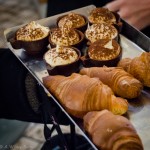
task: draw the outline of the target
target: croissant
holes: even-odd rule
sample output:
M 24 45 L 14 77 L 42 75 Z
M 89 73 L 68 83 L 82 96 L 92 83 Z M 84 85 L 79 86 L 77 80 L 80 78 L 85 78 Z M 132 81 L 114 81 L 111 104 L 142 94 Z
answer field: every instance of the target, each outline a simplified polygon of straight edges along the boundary
M 136 78 L 142 82 L 144 86 L 150 87 L 150 52 L 144 52 L 138 57 L 136 57 L 132 59 L 128 58 L 125 58 L 121 60 L 118 64 L 119 67 L 121 67 Z
M 98 78 L 91 78 L 85 75 L 82 75 L 74 73 L 72 75 L 67 77 L 58 75 L 54 76 L 48 76 L 44 78 L 43 79 L 43 83 L 46 88 L 55 96 L 64 107 L 68 113 L 76 117 L 81 118 L 88 112 L 90 111 L 107 109 L 111 111 L 115 114 L 121 114 L 119 115 L 126 113 L 126 112 L 128 108 L 128 103 L 125 99 L 118 97 L 115 96 L 112 91 L 108 86 L 103 84 Z
M 121 68 L 117 67 L 93 67 L 89 68 L 84 68 L 80 70 L 80 74 L 85 74 L 89 76 L 90 77 L 98 77 L 102 82 L 110 87 L 116 95 L 121 96 L 121 97 L 131 99 L 136 97 L 139 96 L 143 87 L 141 82 L 136 79 L 128 73 Z
M 116 115 L 107 110 L 103 110 L 101 111 L 97 111 L 89 112 L 85 115 L 83 119 L 84 121 L 84 128 L 87 132 L 95 145 L 101 150 L 143 150 L 143 145 L 140 138 L 137 133 L 135 129 L 131 123 L 128 119 L 122 116 Z

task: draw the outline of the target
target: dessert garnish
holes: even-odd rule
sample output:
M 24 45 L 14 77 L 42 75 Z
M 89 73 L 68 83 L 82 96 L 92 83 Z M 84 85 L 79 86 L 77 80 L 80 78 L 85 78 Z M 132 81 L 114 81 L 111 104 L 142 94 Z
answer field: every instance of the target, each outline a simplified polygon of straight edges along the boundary
M 116 28 L 112 25 L 104 23 L 100 24 L 94 24 L 88 27 L 85 33 L 86 38 L 92 43 L 100 39 L 113 39 L 117 38 L 118 34 L 118 32 Z
M 27 41 L 34 41 L 42 39 L 46 37 L 47 35 L 48 37 L 49 32 L 49 28 L 47 27 L 45 27 L 39 24 L 34 21 L 31 21 L 30 23 L 20 28 L 16 33 L 16 40 Z
M 106 8 L 102 8 L 98 7 L 100 8 L 96 8 L 91 11 L 89 17 L 88 18 L 90 22 L 94 24 L 97 23 L 104 23 L 115 24 L 116 22 L 116 18 L 114 14 Z
M 45 53 L 44 58 L 47 64 L 48 64 L 52 67 L 63 65 L 66 65 L 76 61 L 78 59 L 78 55 L 74 49 L 70 47 L 65 47 L 57 45 L 56 48 L 53 48 L 49 50 Z
M 121 48 L 118 43 L 114 40 L 110 40 L 106 39 L 108 40 L 100 40 L 95 42 L 91 44 L 88 50 L 88 54 L 91 59 L 96 60 L 110 60 L 116 58 L 118 56 L 119 56 L 121 49 Z
M 52 30 L 51 35 L 51 42 L 55 44 L 56 45 L 65 46 L 69 46 L 77 44 L 80 40 L 80 36 L 79 35 L 76 31 L 77 30 L 72 29 L 71 26 L 72 23 L 69 21 L 67 21 L 66 24 L 65 24 L 60 28 L 54 28 L 56 29 Z
M 70 13 L 59 20 L 58 25 L 60 27 L 61 27 L 65 24 L 67 23 L 66 20 L 72 22 L 71 27 L 72 28 L 77 28 L 83 26 L 85 23 L 85 18 L 84 20 L 83 16 L 80 15 L 73 12 Z

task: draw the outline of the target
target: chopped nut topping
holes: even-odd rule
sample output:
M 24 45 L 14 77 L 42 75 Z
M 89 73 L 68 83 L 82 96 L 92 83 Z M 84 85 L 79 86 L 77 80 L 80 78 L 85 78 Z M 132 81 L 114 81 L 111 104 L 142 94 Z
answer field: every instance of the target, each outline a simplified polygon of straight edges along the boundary
M 118 36 L 118 32 L 116 28 L 113 26 L 109 24 L 103 23 L 101 24 L 94 24 L 89 27 L 86 31 L 85 34 L 88 40 L 90 40 L 92 43 L 100 39 L 113 39 L 117 37 Z
M 95 24 L 96 22 L 96 24 L 101 23 L 107 23 L 112 24 L 116 23 L 116 18 L 114 14 L 106 8 L 97 8 L 93 9 L 90 13 L 90 14 L 88 18 L 91 23 Z
M 68 20 L 65 20 L 65 22 L 61 28 L 60 28 L 62 32 L 62 35 L 66 35 L 69 34 L 70 30 L 71 31 L 72 26 L 72 22 Z
M 77 28 L 83 26 L 85 23 L 85 19 L 80 15 L 72 12 L 70 13 L 61 19 L 60 20 L 58 23 L 58 26 L 61 27 L 65 24 L 66 24 L 66 20 L 69 21 L 73 22 L 72 23 L 71 28 Z
M 63 46 L 57 45 L 56 48 L 56 52 L 59 53 L 65 53 L 66 51 L 66 50 Z
M 55 49 L 57 48 L 50 49 L 50 50 L 46 52 L 45 57 L 46 62 L 52 67 L 58 66 L 62 65 L 69 64 L 76 61 L 78 59 L 78 55 L 75 50 L 69 47 L 61 47 L 61 49 L 64 49 L 60 52 L 59 50 L 59 52 Z
M 75 30 L 71 29 L 70 28 L 69 32 L 65 33 L 67 32 L 61 32 L 63 31 L 59 28 L 55 28 L 57 29 L 51 30 L 50 38 L 52 42 L 53 43 L 57 45 L 64 46 L 70 46 L 76 44 L 80 41 L 80 38 L 78 34 Z
M 121 49 L 118 43 L 114 40 L 101 40 L 97 41 L 92 44 L 91 45 L 88 50 L 88 54 L 91 59 L 98 60 L 110 60 L 116 58 L 120 53 Z M 110 44 L 111 42 L 112 46 L 106 47 L 105 46 Z
M 41 26 L 42 25 L 36 23 L 36 22 L 33 21 L 28 24 L 19 29 L 16 34 L 16 38 L 17 40 L 26 41 L 34 41 L 42 39 L 48 35 L 49 33 L 49 29 L 47 27 Z

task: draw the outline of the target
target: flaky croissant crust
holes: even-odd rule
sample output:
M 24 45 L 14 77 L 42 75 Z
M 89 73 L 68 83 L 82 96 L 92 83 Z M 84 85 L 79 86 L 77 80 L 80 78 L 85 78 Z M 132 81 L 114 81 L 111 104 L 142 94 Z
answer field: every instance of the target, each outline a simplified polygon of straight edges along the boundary
M 85 115 L 83 119 L 84 121 L 84 128 L 87 132 L 91 138 L 93 142 L 96 146 L 102 150 L 143 150 L 143 146 L 141 141 L 135 129 L 129 120 L 122 116 L 112 114 L 111 112 L 107 110 L 102 110 L 104 111 L 96 111 L 90 112 Z
M 74 73 L 71 76 L 67 77 L 58 75 L 54 76 L 50 76 L 43 78 L 43 83 L 48 90 L 55 96 L 64 107 L 67 111 L 67 112 L 76 117 L 81 118 L 88 112 L 94 110 L 100 110 L 107 109 L 111 111 L 115 114 L 123 114 L 127 111 L 128 107 L 128 104 L 126 100 L 119 97 L 114 96 L 113 92 L 112 91 L 108 86 L 103 84 L 98 78 L 91 78 L 85 75 L 82 75 Z
M 135 78 L 130 74 L 125 71 L 120 67 L 108 67 L 104 66 L 106 67 L 98 67 L 84 68 L 80 70 L 80 74 L 85 74 L 89 76 L 90 77 L 97 77 L 105 84 L 112 88 L 112 89 L 115 94 L 124 98 L 126 98 L 130 99 L 135 98 L 139 96 L 143 87 L 140 81 Z
M 144 52 L 138 57 L 136 57 L 132 59 L 128 58 L 125 58 L 121 60 L 120 61 L 118 64 L 119 67 L 121 67 L 136 78 L 142 82 L 144 86 L 150 87 L 150 52 Z

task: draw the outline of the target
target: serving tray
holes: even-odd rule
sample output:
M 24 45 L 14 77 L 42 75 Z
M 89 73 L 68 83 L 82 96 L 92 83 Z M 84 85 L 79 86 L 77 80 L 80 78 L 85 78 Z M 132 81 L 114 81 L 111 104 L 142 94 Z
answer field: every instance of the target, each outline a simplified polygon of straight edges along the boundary
M 42 58 L 38 57 L 32 57 L 27 55 L 24 49 L 18 49 L 20 50 L 13 49 L 9 41 L 8 41 L 20 27 L 25 25 L 20 25 L 22 26 L 18 26 L 6 29 L 4 32 L 4 34 L 7 44 L 9 48 L 12 52 L 29 71 L 35 78 L 44 89 L 45 91 L 54 101 L 66 115 L 75 126 L 78 130 L 78 132 L 84 136 L 86 140 L 90 143 L 93 148 L 94 149 L 98 149 L 97 148 L 92 142 L 82 127 L 82 122 L 79 122 L 75 119 L 71 117 L 57 101 L 53 96 L 44 86 L 42 82 L 42 78 L 48 75 L 48 73 L 46 69 L 46 66 Z M 127 114 L 128 114 L 130 120 L 136 129 L 142 141 L 145 150 L 149 150 L 150 146 L 150 114 L 150 88 L 144 88 L 141 95 L 137 98 L 131 101 L 129 101 L 129 109 Z M 139 31 L 125 22 L 126 21 L 122 20 L 123 24 L 123 26 L 122 30 L 120 34 L 120 45 L 122 46 L 123 52 L 122 58 L 129 57 L 129 58 L 133 58 L 140 55 L 143 51 L 145 51 L 149 52 L 150 50 L 150 39 Z M 56 19 L 60 16 L 64 14 L 69 13 L 67 12 L 65 13 L 46 18 L 36 21 L 40 24 L 51 28 L 52 27 L 56 26 Z M 93 5 L 88 5 L 90 6 L 83 7 L 72 11 L 83 15 L 88 16 L 89 12 L 96 7 Z

